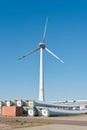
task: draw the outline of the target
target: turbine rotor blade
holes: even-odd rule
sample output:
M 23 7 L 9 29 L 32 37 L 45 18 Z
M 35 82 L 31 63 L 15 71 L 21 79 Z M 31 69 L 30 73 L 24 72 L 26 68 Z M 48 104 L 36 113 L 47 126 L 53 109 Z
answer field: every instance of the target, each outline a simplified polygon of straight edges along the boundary
M 46 50 L 47 51 L 57 59 L 62 63 L 64 63 L 64 61 L 62 60 L 51 51 L 47 48 L 45 48 Z
M 41 48 L 37 48 L 24 55 L 18 58 L 20 60 L 26 57 L 39 50 Z
M 43 36 L 42 43 L 44 43 L 46 34 L 47 26 L 48 20 L 48 16 L 46 19 L 46 23 L 45 24 Z

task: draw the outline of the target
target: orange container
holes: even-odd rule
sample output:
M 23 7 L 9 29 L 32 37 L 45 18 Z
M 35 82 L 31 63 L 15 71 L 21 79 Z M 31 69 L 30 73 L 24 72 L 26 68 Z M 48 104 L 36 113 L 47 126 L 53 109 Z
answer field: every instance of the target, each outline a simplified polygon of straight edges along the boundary
M 2 109 L 2 116 L 22 116 L 23 114 L 23 108 L 22 107 L 12 106 L 7 107 L 9 106 L 3 106 Z

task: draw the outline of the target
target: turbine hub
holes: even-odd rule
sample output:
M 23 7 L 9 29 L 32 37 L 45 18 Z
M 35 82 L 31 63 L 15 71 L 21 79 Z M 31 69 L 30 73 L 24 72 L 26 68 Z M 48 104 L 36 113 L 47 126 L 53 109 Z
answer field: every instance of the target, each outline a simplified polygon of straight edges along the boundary
M 45 44 L 43 43 L 41 43 L 39 44 L 40 48 L 45 49 Z

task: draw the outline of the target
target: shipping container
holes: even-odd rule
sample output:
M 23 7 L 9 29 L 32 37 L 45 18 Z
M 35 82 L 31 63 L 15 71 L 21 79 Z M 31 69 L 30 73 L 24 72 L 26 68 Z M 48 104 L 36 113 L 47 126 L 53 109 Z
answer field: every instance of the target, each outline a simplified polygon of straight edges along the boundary
M 23 114 L 23 107 L 9 106 L 3 106 L 2 109 L 2 116 L 22 116 Z

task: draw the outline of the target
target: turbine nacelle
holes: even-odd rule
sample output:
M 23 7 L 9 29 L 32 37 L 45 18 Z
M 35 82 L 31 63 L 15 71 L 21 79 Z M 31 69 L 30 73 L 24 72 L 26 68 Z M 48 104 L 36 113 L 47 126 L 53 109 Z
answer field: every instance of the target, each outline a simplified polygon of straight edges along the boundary
M 40 48 L 45 49 L 46 45 L 43 43 L 41 43 L 39 44 Z

